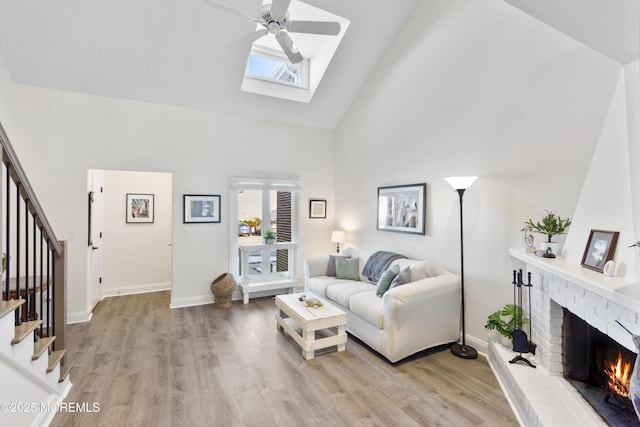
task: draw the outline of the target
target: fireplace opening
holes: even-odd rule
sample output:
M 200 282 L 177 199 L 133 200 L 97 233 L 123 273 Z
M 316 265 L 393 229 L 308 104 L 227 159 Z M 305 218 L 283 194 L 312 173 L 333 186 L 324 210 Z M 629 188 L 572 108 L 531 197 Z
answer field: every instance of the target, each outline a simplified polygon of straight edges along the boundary
M 563 326 L 563 368 L 564 376 L 592 406 L 609 426 L 640 426 L 640 422 L 635 412 L 629 396 L 629 389 L 631 377 L 637 355 L 569 311 L 565 307 Z

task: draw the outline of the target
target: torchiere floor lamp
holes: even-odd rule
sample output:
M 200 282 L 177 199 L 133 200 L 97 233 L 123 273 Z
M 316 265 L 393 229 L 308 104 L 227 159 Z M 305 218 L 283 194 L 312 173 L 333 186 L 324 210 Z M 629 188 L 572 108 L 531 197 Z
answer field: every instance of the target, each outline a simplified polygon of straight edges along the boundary
M 454 343 L 451 348 L 451 351 L 455 356 L 466 359 L 475 359 L 478 355 L 476 350 L 472 347 L 465 344 L 465 304 L 464 281 L 464 261 L 463 238 L 463 194 L 477 178 L 476 176 L 466 176 L 464 177 L 449 177 L 444 179 L 459 193 L 460 211 L 460 241 L 461 283 L 461 343 Z

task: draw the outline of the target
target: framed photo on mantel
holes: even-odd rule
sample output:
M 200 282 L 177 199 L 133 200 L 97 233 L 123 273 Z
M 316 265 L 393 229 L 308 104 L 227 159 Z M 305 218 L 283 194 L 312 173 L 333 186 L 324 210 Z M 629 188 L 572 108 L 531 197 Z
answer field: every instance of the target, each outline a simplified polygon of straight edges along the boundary
M 426 182 L 421 184 L 404 185 L 385 187 L 378 187 L 378 206 L 377 229 L 387 231 L 425 235 Z
M 607 262 L 608 261 L 613 259 L 615 252 L 619 232 L 602 230 L 591 230 L 582 260 L 581 265 L 585 267 L 602 273 Z

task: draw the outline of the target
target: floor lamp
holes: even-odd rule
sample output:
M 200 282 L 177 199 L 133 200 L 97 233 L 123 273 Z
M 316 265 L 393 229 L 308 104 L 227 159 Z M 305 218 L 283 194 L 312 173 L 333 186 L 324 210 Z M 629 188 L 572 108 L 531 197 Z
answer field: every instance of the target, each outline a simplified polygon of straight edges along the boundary
M 464 261 L 463 238 L 463 194 L 477 178 L 476 176 L 467 176 L 465 177 L 449 177 L 444 179 L 459 193 L 460 211 L 460 235 L 461 289 L 461 343 L 454 343 L 451 348 L 451 351 L 455 356 L 466 359 L 475 359 L 478 355 L 476 350 L 472 347 L 465 344 L 465 305 L 464 282 Z

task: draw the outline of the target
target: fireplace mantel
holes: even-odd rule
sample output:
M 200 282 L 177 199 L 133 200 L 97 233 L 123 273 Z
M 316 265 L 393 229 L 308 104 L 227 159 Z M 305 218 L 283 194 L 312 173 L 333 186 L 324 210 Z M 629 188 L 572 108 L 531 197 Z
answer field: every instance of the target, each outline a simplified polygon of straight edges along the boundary
M 508 363 L 515 353 L 494 343 L 489 344 L 489 360 L 522 424 L 529 426 L 561 426 L 606 425 L 602 420 L 571 385 L 563 379 L 562 342 L 563 307 L 567 309 L 635 353 L 635 348 L 628 333 L 617 324 L 616 320 L 626 325 L 633 333 L 640 334 L 640 285 L 618 277 L 609 277 L 561 258 L 551 259 L 539 257 L 521 250 L 511 249 L 509 253 L 513 261 L 513 267 L 532 273 L 531 301 L 527 301 L 532 311 L 529 338 L 538 345 L 536 355 L 524 355 L 539 367 L 534 370 L 525 365 Z
M 557 258 L 553 259 L 540 257 L 517 249 L 510 249 L 509 253 L 512 257 L 525 263 L 534 266 L 566 281 L 572 283 L 606 299 L 638 313 L 640 313 L 640 283 L 634 283 L 618 277 L 608 277 L 601 273 L 586 268 L 576 263 L 570 262 L 562 258 Z

